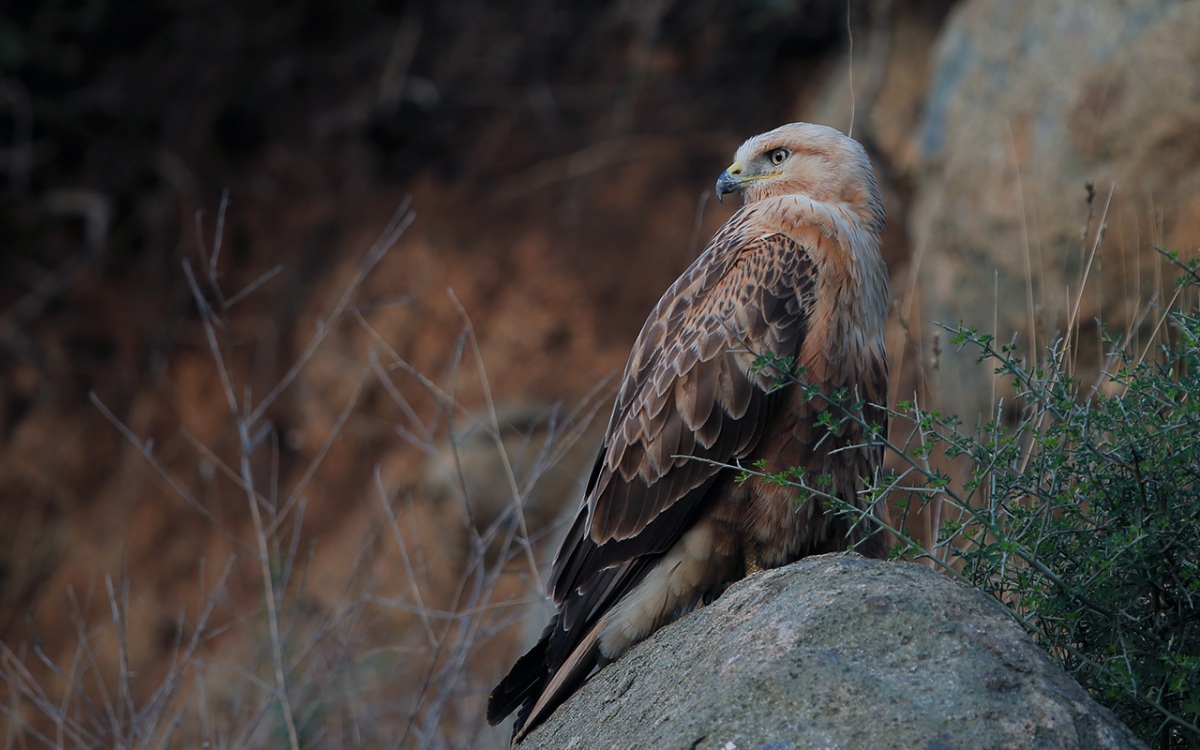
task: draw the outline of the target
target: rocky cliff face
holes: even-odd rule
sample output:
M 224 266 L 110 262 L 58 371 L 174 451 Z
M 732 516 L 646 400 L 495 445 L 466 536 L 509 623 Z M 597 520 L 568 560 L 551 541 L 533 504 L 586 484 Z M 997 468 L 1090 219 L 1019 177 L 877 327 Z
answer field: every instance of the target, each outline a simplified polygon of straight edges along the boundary
M 1033 360 L 1045 357 L 1046 347 L 1066 335 L 1070 366 L 1086 384 L 1096 381 L 1107 346 L 1102 336 L 1129 336 L 1135 347 L 1159 316 L 1144 305 L 1152 298 L 1171 300 L 1177 275 L 1153 249 L 1157 246 L 1195 258 L 1200 236 L 1200 5 L 1164 0 L 1131 5 L 1120 0 L 1043 3 L 1032 0 L 975 0 L 958 5 L 939 38 L 922 120 L 912 136 L 918 162 L 912 226 L 921 287 L 930 321 L 976 327 L 1007 344 L 1016 332 L 1018 350 Z M 1008 384 L 972 364 L 973 357 L 944 346 L 937 391 L 946 411 L 962 414 L 969 422 L 990 411 L 993 394 L 1006 395 Z
M 542 727 L 520 744 L 522 750 L 600 749 L 727 750 L 742 748 L 856 750 L 860 748 L 939 750 L 981 748 L 1012 750 L 1133 750 L 1145 746 L 1032 643 L 1011 615 L 987 597 L 923 566 L 827 554 L 753 576 L 730 587 L 719 599 L 660 631 L 596 675 Z

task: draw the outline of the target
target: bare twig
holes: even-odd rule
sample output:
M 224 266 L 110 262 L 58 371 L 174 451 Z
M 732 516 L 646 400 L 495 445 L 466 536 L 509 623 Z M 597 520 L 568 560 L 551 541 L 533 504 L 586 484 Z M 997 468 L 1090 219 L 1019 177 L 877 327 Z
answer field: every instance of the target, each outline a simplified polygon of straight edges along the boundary
M 255 486 L 251 464 L 255 443 L 251 435 L 251 425 L 256 421 L 245 417 L 224 358 L 213 320 L 213 313 L 207 304 L 189 264 L 185 261 L 183 268 L 186 279 L 201 314 L 201 321 L 208 344 L 236 431 L 240 448 L 240 475 L 247 498 L 258 548 L 257 555 L 267 611 L 275 680 L 275 688 L 292 750 L 299 750 L 299 742 L 292 708 L 288 695 L 279 618 L 279 597 L 271 567 L 271 559 L 264 522 Z

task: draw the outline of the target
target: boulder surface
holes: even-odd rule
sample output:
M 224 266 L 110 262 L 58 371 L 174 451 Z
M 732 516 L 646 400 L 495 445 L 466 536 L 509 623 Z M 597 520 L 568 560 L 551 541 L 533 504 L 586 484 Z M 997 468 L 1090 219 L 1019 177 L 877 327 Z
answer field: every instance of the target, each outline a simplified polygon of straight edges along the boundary
M 519 746 L 523 750 L 578 748 L 725 750 L 779 750 L 897 748 L 928 750 L 1141 748 L 1145 746 L 1034 644 L 1010 614 L 985 595 L 918 564 L 869 560 L 853 555 L 823 555 L 752 576 L 730 587 L 719 599 L 664 628 L 599 673 Z

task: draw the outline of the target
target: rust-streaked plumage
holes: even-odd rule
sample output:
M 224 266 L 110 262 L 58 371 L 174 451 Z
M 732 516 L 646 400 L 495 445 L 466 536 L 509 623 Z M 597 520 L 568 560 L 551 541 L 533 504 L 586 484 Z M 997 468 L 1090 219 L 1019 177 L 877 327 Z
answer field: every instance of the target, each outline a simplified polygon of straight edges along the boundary
M 810 554 L 843 549 L 856 542 L 864 554 L 880 555 L 883 544 L 876 535 L 865 539 L 815 498 L 798 504 L 795 489 L 753 479 L 738 484 L 736 466 L 762 465 L 771 473 L 798 466 L 811 485 L 827 474 L 830 494 L 861 506 L 860 493 L 881 465 L 881 450 L 855 421 L 844 421 L 832 432 L 816 421 L 828 402 L 804 398 L 801 387 L 780 384 L 780 372 L 762 365 L 761 355 L 799 365 L 803 380 L 830 396 L 843 389 L 867 404 L 862 415 L 868 423 L 883 424 L 887 385 L 884 338 L 888 280 L 879 247 L 884 211 L 869 161 L 861 145 L 831 128 L 797 122 L 750 139 L 737 150 L 735 161 L 717 181 L 718 195 L 740 191 L 745 202 L 653 309 L 634 345 L 582 506 L 555 560 L 550 587 L 558 610 L 537 644 L 521 658 L 491 694 L 487 718 L 494 724 L 519 708 L 513 740 L 517 741 L 575 691 L 592 670 L 613 660 L 657 628 L 714 597 L 751 567 L 776 567 Z

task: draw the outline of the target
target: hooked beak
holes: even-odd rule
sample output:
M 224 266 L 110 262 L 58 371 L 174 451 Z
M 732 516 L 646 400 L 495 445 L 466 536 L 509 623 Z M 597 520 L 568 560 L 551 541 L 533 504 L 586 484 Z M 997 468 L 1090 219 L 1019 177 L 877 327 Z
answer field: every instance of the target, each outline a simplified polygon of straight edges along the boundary
M 726 194 L 740 191 L 744 185 L 743 171 L 740 163 L 735 162 L 718 177 L 715 187 L 716 195 L 719 202 L 723 202 L 723 196 Z

